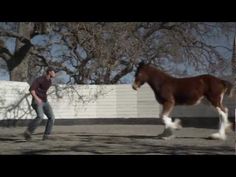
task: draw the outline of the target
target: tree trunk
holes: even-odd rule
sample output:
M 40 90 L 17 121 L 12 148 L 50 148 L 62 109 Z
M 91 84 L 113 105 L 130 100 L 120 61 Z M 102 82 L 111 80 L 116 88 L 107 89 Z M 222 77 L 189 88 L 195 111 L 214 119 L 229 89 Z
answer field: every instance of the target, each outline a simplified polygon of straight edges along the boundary
M 28 73 L 29 65 L 28 65 L 30 57 L 29 52 L 31 46 L 30 46 L 25 50 L 29 50 L 24 52 L 26 52 L 27 53 L 23 56 L 24 58 L 17 67 L 15 67 L 11 70 L 10 71 L 10 80 L 14 81 L 18 81 L 27 82 L 28 80 Z M 30 23 L 20 22 L 18 28 L 18 33 L 23 36 L 29 39 L 31 38 L 32 31 L 33 25 L 34 24 Z M 16 52 L 25 45 L 28 45 L 23 43 L 17 39 L 16 38 L 16 43 L 15 50 Z M 18 56 L 16 54 L 15 56 L 15 60 L 19 60 Z
M 28 74 L 29 66 L 28 68 L 29 64 L 28 66 L 30 56 L 31 55 L 27 54 L 24 59 L 18 66 L 13 68 L 14 69 L 10 71 L 10 79 L 11 81 L 15 81 L 28 82 Z

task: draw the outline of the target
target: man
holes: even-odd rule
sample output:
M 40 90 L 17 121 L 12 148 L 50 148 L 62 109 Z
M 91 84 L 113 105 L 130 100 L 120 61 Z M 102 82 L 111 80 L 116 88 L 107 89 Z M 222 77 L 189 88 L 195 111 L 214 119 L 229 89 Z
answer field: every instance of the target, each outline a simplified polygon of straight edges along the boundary
M 28 126 L 28 127 L 24 133 L 24 136 L 26 140 L 30 140 L 32 134 L 39 125 L 43 119 L 44 115 L 45 114 L 48 118 L 43 137 L 43 141 L 44 140 L 50 139 L 50 134 L 51 134 L 55 118 L 51 107 L 47 99 L 47 92 L 50 87 L 52 83 L 51 79 L 55 77 L 55 70 L 51 67 L 49 67 L 46 72 L 46 75 L 41 76 L 35 79 L 31 85 L 29 90 L 32 96 L 32 103 L 31 105 L 36 112 L 37 116 L 34 120 L 32 120 Z

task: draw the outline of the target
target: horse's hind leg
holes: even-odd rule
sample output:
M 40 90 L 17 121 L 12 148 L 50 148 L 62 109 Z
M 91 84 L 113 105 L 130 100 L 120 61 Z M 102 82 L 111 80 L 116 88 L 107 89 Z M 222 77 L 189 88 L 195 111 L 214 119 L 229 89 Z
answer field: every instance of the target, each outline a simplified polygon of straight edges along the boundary
M 226 131 L 231 125 L 228 120 L 228 109 L 223 106 L 222 102 L 223 98 L 223 94 L 221 94 L 221 95 L 218 99 L 214 100 L 210 100 L 212 104 L 216 109 L 219 115 L 219 130 L 218 132 L 211 135 L 210 138 L 214 139 L 218 139 L 225 140 L 226 138 Z
M 158 138 L 167 139 L 165 140 L 174 138 L 174 136 L 173 132 L 176 128 L 177 129 L 181 128 L 180 121 L 181 120 L 177 119 L 173 122 L 171 118 L 170 119 L 169 115 L 173 109 L 174 107 L 174 103 L 172 102 L 165 102 L 163 105 L 163 109 L 161 115 L 160 115 L 165 126 L 164 132 L 159 135 L 158 134 Z
M 233 125 L 228 119 L 228 108 L 224 107 L 221 103 L 220 109 L 225 112 L 226 116 L 225 115 L 226 118 L 224 122 L 225 124 L 225 128 L 224 126 L 225 130 L 225 134 L 226 133 L 231 130 L 233 130 Z
M 216 107 L 217 110 L 219 115 L 219 130 L 218 132 L 211 135 L 211 138 L 215 139 L 219 139 L 224 140 L 226 139 L 226 130 L 229 125 L 227 115 L 227 113 L 223 111 L 222 110 L 220 107 Z

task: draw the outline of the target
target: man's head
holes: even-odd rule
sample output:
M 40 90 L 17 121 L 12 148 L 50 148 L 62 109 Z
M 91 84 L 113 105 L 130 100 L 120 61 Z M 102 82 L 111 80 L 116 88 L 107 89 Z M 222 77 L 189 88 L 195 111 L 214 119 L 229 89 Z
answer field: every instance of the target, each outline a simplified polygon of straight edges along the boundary
M 46 73 L 49 77 L 50 75 L 50 78 L 54 78 L 56 76 L 55 71 L 55 69 L 51 67 L 48 67 L 47 71 L 46 69 Z

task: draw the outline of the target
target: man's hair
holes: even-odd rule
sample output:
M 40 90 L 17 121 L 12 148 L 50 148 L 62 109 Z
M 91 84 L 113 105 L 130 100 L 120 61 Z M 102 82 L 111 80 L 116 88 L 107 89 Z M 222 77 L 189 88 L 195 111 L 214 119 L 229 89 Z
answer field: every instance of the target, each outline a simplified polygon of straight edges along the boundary
M 46 71 L 47 75 L 50 71 L 54 71 L 55 73 L 55 69 L 52 67 L 48 67 Z

